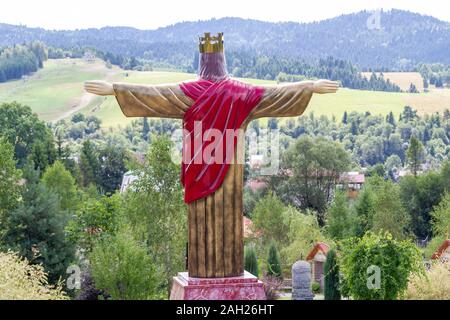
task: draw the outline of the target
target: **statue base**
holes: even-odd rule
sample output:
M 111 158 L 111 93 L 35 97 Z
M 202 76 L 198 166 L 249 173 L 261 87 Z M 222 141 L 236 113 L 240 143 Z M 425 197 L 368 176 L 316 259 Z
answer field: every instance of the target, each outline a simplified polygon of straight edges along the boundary
M 170 300 L 266 300 L 266 297 L 263 284 L 258 278 L 245 271 L 244 275 L 236 277 L 218 278 L 193 278 L 189 277 L 187 272 L 182 272 L 173 278 L 173 282 Z

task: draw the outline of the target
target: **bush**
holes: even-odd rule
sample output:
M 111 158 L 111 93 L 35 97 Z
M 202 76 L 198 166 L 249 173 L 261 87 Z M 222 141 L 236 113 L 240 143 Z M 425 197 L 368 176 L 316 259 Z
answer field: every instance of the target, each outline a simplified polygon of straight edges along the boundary
M 337 264 L 337 259 L 335 251 L 332 248 L 327 255 L 326 261 L 324 265 L 324 296 L 325 300 L 340 300 L 341 298 L 339 278 L 339 268 Z
M 156 295 L 157 289 L 157 274 L 152 257 L 147 254 L 146 247 L 137 241 L 126 231 L 120 231 L 117 235 L 109 239 L 105 239 L 99 242 L 94 248 L 90 256 L 92 275 L 96 287 L 105 291 L 112 299 L 119 300 L 142 300 L 160 298 Z
M 343 242 L 342 247 L 339 264 L 344 277 L 343 278 L 345 292 L 355 299 L 366 300 L 392 300 L 397 298 L 407 287 L 409 277 L 413 274 L 419 274 L 423 271 L 420 253 L 417 247 L 409 241 L 395 241 L 389 233 L 381 233 L 377 234 L 367 233 L 361 238 L 352 238 Z M 379 267 L 379 278 L 377 280 L 376 271 Z M 367 285 L 372 283 L 374 286 Z
M 263 279 L 262 281 L 264 286 L 264 290 L 266 295 L 267 300 L 276 300 L 279 296 L 279 292 L 283 284 L 282 280 L 280 278 L 266 275 Z
M 245 255 L 244 260 L 245 270 L 257 277 L 259 276 L 259 271 L 256 253 L 255 249 L 252 245 L 251 247 L 247 247 L 245 250 Z
M 450 300 L 450 262 L 434 262 L 425 275 L 413 275 L 410 280 L 404 298 L 411 300 Z
M 27 259 L 19 257 L 16 253 L 8 252 L 6 253 L 0 253 L 0 300 L 64 300 L 68 298 L 62 290 L 61 284 L 54 286 L 49 286 L 47 279 L 47 275 L 41 265 L 30 265 Z
M 312 283 L 311 289 L 313 293 L 317 294 L 320 293 L 321 289 L 320 287 L 320 283 L 316 282 Z
M 275 244 L 273 241 L 270 246 L 269 251 L 267 263 L 267 275 L 270 276 L 276 277 L 281 279 L 282 277 L 282 271 L 281 267 L 279 254 Z

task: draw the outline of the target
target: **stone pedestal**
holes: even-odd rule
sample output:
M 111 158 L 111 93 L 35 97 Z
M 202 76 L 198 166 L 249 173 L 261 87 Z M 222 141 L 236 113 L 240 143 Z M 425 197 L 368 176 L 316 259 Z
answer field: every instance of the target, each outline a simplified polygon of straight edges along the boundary
M 305 261 L 297 261 L 292 267 L 292 300 L 313 300 L 314 295 L 311 291 L 311 267 L 309 263 Z
M 250 273 L 245 272 L 243 276 L 222 278 L 193 278 L 189 277 L 187 272 L 182 272 L 173 278 L 173 282 L 170 300 L 266 300 L 266 296 L 264 290 L 263 283 Z

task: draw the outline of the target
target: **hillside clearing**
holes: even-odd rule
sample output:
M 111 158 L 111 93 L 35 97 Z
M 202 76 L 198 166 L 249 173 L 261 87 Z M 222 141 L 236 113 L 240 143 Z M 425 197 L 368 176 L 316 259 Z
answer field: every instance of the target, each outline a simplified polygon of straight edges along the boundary
M 125 71 L 116 67 L 108 69 L 103 61 L 98 60 L 94 63 L 89 63 L 81 59 L 47 60 L 44 68 L 23 80 L 16 80 L 0 84 L 0 102 L 7 102 L 16 101 L 30 106 L 43 120 L 54 121 L 68 117 L 77 112 L 98 116 L 103 122 L 103 127 L 113 127 L 131 122 L 133 118 L 125 118 L 113 97 L 97 97 L 83 92 L 83 81 L 97 79 L 120 82 L 156 84 L 180 82 L 195 79 L 195 75 L 186 73 L 161 71 L 146 72 L 132 71 Z M 344 89 L 333 95 L 314 95 L 307 113 L 313 112 L 318 115 L 335 116 L 339 119 L 345 111 L 349 112 L 354 111 L 362 112 L 369 111 L 373 114 L 380 114 L 385 115 L 391 111 L 397 116 L 406 104 L 418 110 L 419 114 L 433 113 L 450 107 L 450 89 L 431 89 L 429 93 L 421 93 L 417 94 L 380 92 Z M 273 81 L 250 79 L 240 79 L 253 84 L 273 84 Z

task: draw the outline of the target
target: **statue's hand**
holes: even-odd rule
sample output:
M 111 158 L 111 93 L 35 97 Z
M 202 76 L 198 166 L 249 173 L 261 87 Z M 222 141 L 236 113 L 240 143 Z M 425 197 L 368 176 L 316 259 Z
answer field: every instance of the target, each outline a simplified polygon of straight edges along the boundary
M 105 81 L 93 80 L 95 81 L 87 81 L 84 83 L 84 87 L 87 92 L 97 95 L 103 96 L 114 95 L 114 91 L 113 86 L 112 84 Z
M 323 80 L 318 80 L 314 82 L 313 87 L 313 91 L 314 93 L 323 94 L 332 93 L 336 93 L 339 88 L 339 83 L 335 81 L 325 80 L 321 79 Z

